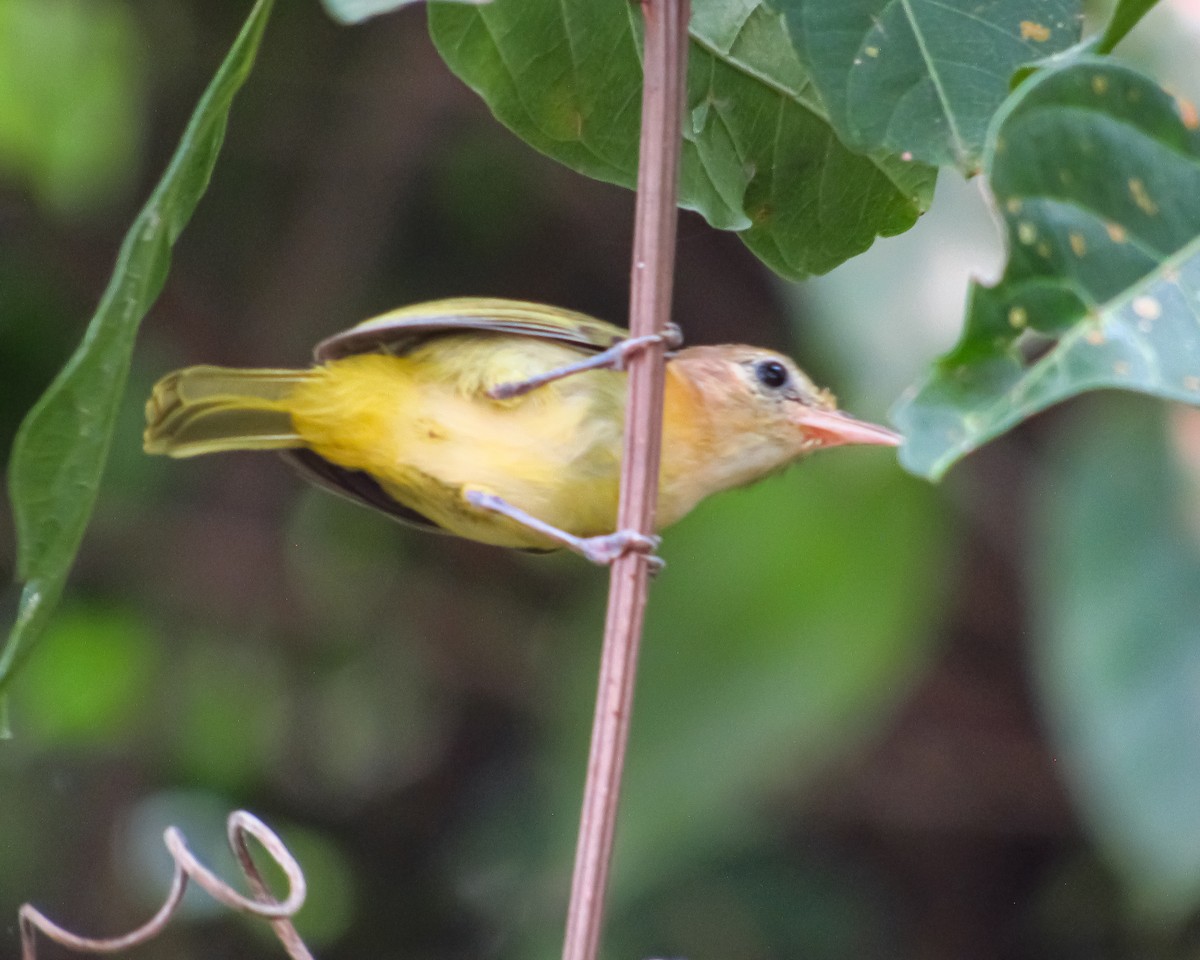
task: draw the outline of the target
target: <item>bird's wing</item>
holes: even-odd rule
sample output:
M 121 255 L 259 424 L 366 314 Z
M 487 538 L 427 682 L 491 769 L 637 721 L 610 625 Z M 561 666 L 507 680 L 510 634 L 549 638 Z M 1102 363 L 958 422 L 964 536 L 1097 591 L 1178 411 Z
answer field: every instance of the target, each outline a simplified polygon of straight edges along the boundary
M 318 344 L 313 352 L 316 362 L 326 362 L 352 355 L 383 350 L 401 355 L 432 336 L 465 331 L 479 331 L 517 335 L 569 344 L 587 352 L 602 352 L 629 336 L 627 330 L 582 314 L 527 302 L 500 299 L 458 298 L 431 302 L 404 307 L 365 321 Z
M 281 451 L 282 457 L 294 467 L 306 479 L 327 491 L 352 501 L 378 510 L 408 525 L 443 532 L 439 526 L 422 514 L 401 504 L 388 494 L 370 474 L 361 471 L 344 468 L 334 464 L 305 447 Z

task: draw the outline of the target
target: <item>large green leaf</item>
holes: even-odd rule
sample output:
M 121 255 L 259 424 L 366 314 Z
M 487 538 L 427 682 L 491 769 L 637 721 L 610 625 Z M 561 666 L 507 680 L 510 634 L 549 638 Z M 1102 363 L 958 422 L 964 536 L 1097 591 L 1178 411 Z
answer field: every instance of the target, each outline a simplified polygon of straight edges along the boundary
M 936 478 L 965 454 L 1034 413 L 1082 391 L 1106 387 L 1130 389 L 1194 403 L 1200 400 L 1200 137 L 1193 114 L 1140 73 L 1108 62 L 1087 58 L 1066 68 L 1040 73 L 1020 88 L 996 120 L 985 159 L 995 197 L 1008 229 L 1009 263 L 997 287 L 973 287 L 964 335 L 953 351 L 937 362 L 926 382 L 900 403 L 893 417 L 907 437 L 900 459 L 912 471 Z
M 1183 921 L 1200 906 L 1200 591 L 1200 536 L 1196 524 L 1197 473 L 1186 476 L 1163 441 L 1161 410 L 1127 401 L 1095 405 L 1090 419 L 1070 422 L 1042 484 L 1032 584 L 1039 630 L 1035 667 L 1058 759 L 1086 822 L 1116 869 L 1136 909 L 1156 921 Z M 1178 423 L 1186 448 L 1195 451 L 1200 429 L 1200 414 L 1190 413 Z
M 746 244 L 779 273 L 794 278 L 824 272 L 870 246 L 876 236 L 896 234 L 910 227 L 931 198 L 933 171 L 891 155 L 861 156 L 850 152 L 838 141 L 777 17 L 758 0 L 697 0 L 691 25 L 691 45 L 679 203 L 700 212 L 716 227 L 739 231 Z M 428 11 L 432 36 L 448 66 L 485 99 L 498 118 L 533 147 L 589 176 L 630 187 L 636 182 L 641 84 L 639 7 L 624 0 L 500 0 L 482 8 L 438 5 Z
M 232 99 L 249 73 L 274 0 L 258 0 L 230 51 L 200 101 L 163 176 L 123 241 L 112 277 L 79 347 L 21 425 L 11 455 L 9 481 L 18 539 L 17 576 L 24 583 L 17 617 L 0 658 L 0 692 L 5 688 L 44 627 L 61 593 L 93 507 L 124 388 L 137 327 L 162 288 L 169 267 L 170 251 L 205 190 L 221 145 Z
M 830 118 L 842 139 L 857 150 L 908 153 L 916 160 L 937 165 L 954 164 L 968 174 L 977 171 L 988 125 L 1009 91 L 1010 78 L 1019 67 L 1069 48 L 1078 40 L 1082 23 L 1081 0 L 788 0 L 770 0 L 783 13 L 793 43 L 829 111 Z

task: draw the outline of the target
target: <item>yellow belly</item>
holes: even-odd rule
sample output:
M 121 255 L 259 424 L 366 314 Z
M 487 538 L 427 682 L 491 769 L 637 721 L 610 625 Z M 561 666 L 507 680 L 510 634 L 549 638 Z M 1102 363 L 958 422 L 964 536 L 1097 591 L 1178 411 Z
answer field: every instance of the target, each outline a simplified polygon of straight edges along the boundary
M 396 500 L 454 534 L 496 545 L 550 549 L 552 543 L 507 519 L 469 507 L 461 496 L 465 487 L 486 490 L 546 522 L 582 537 L 611 531 L 615 523 L 623 410 L 624 376 L 606 370 L 579 374 L 511 401 L 495 402 L 484 395 L 487 383 L 519 378 L 579 359 L 572 349 L 525 338 L 514 342 L 519 349 L 510 357 L 493 342 L 482 341 L 477 358 L 473 339 L 447 343 L 448 338 L 434 343 L 442 349 L 398 357 L 376 354 L 351 357 L 331 363 L 294 391 L 288 403 L 295 429 L 314 452 L 337 465 L 372 474 Z M 479 360 L 489 365 L 481 383 Z

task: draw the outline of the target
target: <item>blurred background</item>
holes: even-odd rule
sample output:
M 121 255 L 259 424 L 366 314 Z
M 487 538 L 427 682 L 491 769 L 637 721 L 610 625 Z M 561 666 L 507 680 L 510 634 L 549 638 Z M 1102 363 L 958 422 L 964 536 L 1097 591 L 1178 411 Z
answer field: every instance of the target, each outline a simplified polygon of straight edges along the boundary
M 199 362 L 273 366 L 305 364 L 313 341 L 401 303 L 468 294 L 539 299 L 623 322 L 633 195 L 555 166 L 502 129 L 435 56 L 419 7 L 346 30 L 308 1 L 278 4 L 255 72 L 238 100 L 212 185 L 178 246 L 167 287 L 142 329 L 128 399 L 98 506 L 60 616 L 14 689 L 11 741 L 0 744 L 0 955 L 17 955 L 16 908 L 27 899 L 76 932 L 112 936 L 138 925 L 161 903 L 170 869 L 160 832 L 174 822 L 210 864 L 230 869 L 221 841 L 225 813 L 244 806 L 278 829 L 307 870 L 310 893 L 298 926 L 322 958 L 538 958 L 558 955 L 584 767 L 607 577 L 572 557 L 533 558 L 411 531 L 307 488 L 274 456 L 246 454 L 170 463 L 140 453 L 141 408 L 153 380 L 172 367 Z M 611 958 L 1180 958 L 1200 956 L 1200 591 L 1200 426 L 1195 415 L 1131 397 L 1090 396 L 1041 417 L 969 459 L 936 488 L 904 474 L 886 450 L 842 450 L 705 505 L 666 536 L 667 571 L 652 590 L 605 945 Z M 75 345 L 108 277 L 117 248 L 248 9 L 242 0 L 0 0 L 0 457 L 26 411 Z M 997 276 L 1004 249 L 980 190 L 946 173 L 921 224 L 818 281 L 782 284 L 730 235 L 682 215 L 675 313 L 691 343 L 747 341 L 789 350 L 855 414 L 876 419 L 956 336 L 968 278 Z M 143 957 L 280 956 L 267 933 L 199 896 Z M 1197 5 L 1163 3 L 1122 52 L 1195 100 L 1200 93 Z M 11 515 L 0 509 L 0 574 L 10 582 L 14 552 Z

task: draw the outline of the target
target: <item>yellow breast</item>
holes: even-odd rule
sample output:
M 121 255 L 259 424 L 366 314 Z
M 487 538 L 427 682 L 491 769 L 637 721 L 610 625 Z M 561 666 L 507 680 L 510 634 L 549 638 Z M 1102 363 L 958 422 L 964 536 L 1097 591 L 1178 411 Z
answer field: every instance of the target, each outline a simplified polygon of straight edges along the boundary
M 467 509 L 461 495 L 463 486 L 487 489 L 528 513 L 580 536 L 610 531 L 615 520 L 623 408 L 623 376 L 605 370 L 581 374 L 505 402 L 490 400 L 484 391 L 492 384 L 518 379 L 574 361 L 580 354 L 567 347 L 527 338 L 469 336 L 440 339 L 402 358 L 378 354 L 354 356 L 328 364 L 292 394 L 288 404 L 296 431 L 316 453 L 339 466 L 371 473 L 396 499 L 456 534 L 506 546 L 549 547 L 542 538 L 501 518 Z

